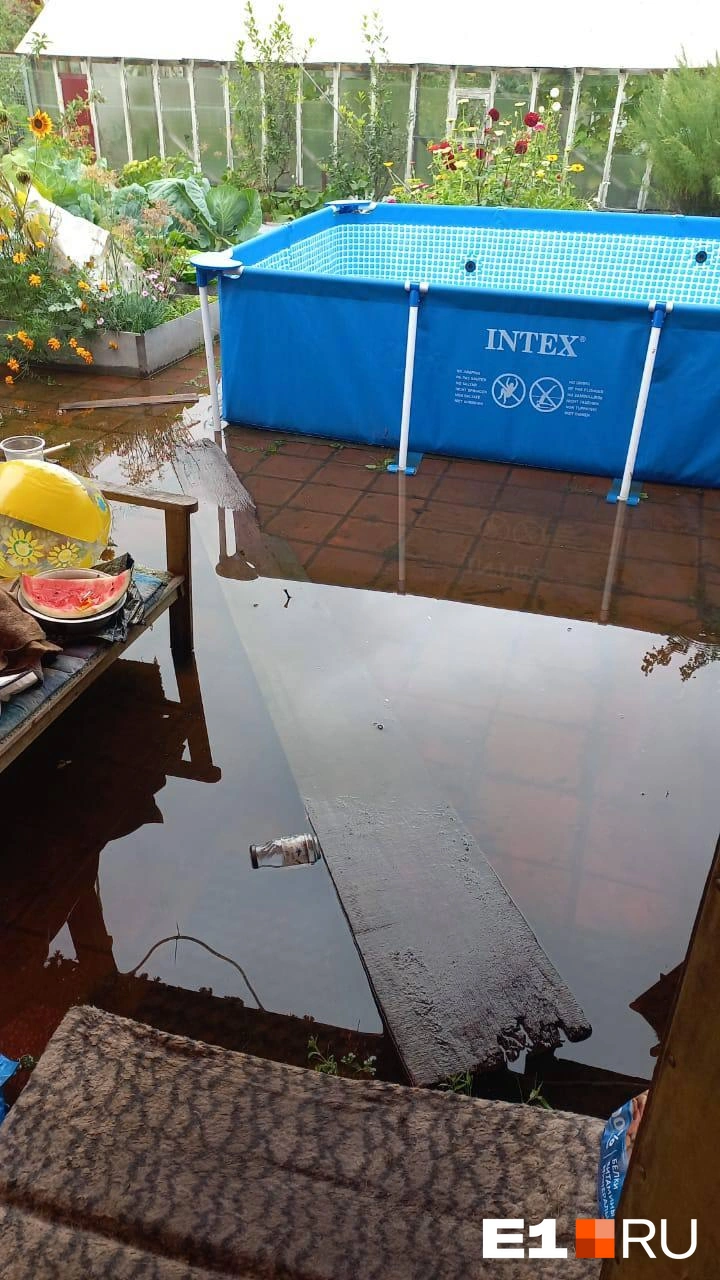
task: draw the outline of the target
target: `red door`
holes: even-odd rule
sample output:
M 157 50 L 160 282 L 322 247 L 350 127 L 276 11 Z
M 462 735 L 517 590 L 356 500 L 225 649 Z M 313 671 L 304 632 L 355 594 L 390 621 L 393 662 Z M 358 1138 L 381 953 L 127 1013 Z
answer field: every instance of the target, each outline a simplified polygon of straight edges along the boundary
M 81 74 L 60 72 L 60 77 L 63 101 L 66 106 L 71 102 L 79 98 L 87 101 L 88 95 L 87 77 Z M 95 149 L 95 139 L 89 110 L 81 111 L 77 118 L 78 125 L 85 130 L 89 145 Z

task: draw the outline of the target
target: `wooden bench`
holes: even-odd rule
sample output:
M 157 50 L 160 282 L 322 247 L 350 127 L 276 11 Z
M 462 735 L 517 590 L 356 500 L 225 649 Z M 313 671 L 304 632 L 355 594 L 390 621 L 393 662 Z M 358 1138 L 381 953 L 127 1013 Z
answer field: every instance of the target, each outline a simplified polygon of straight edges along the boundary
M 158 588 L 151 594 L 142 623 L 131 627 L 124 641 L 112 644 L 99 642 L 77 646 L 69 645 L 45 667 L 45 684 L 20 695 L 6 706 L 0 719 L 0 773 L 6 768 L 142 634 L 167 610 L 169 614 L 171 650 L 176 663 L 186 663 L 193 651 L 193 629 L 190 548 L 190 517 L 198 508 L 197 499 L 183 495 L 116 485 L 100 484 L 106 500 L 164 511 L 167 570 L 151 576 L 157 577 Z

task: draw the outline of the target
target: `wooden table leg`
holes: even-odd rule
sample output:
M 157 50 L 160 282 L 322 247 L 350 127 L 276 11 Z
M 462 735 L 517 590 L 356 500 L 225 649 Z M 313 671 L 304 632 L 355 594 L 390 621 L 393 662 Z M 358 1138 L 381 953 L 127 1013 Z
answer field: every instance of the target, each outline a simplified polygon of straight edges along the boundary
M 167 567 L 169 572 L 184 577 L 184 584 L 177 600 L 169 608 L 171 649 L 175 658 L 181 661 L 186 659 L 194 651 L 192 599 L 190 511 L 183 508 L 167 508 L 165 512 Z

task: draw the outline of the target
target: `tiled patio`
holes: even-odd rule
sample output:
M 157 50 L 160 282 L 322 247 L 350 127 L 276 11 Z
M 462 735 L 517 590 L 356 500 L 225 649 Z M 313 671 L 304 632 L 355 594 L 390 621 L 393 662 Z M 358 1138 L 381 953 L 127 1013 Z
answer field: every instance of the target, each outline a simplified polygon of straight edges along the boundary
M 380 449 L 335 446 L 325 441 L 283 437 L 247 429 L 229 428 L 226 433 L 228 456 L 255 501 L 263 533 L 284 538 L 312 581 L 398 591 L 399 555 L 404 531 L 405 589 L 410 593 L 587 620 L 599 620 L 618 507 L 606 502 L 609 480 L 475 461 L 424 457 L 417 475 L 407 478 L 403 503 L 397 478 L 382 467 L 386 454 Z M 672 631 L 693 638 L 712 631 L 720 622 L 720 493 L 647 485 L 641 505 L 626 511 L 606 621 L 652 631 Z

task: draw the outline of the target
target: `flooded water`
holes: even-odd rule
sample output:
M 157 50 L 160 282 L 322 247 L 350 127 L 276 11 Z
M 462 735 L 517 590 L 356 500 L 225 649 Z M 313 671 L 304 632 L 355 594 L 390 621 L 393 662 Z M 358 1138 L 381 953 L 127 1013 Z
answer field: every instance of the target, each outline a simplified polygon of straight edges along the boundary
M 205 481 L 198 480 L 201 509 L 193 520 L 196 665 L 177 681 L 163 619 L 0 780 L 3 885 L 0 939 L 7 981 L 0 1002 L 0 1051 L 34 1051 L 69 1003 L 115 985 L 107 1006 L 130 1012 L 170 991 L 192 1008 L 211 993 L 279 1014 L 307 1015 L 332 1027 L 379 1033 L 382 1024 L 325 865 L 252 871 L 247 847 L 308 827 L 301 798 L 309 786 L 330 797 L 390 783 L 419 786 L 456 808 L 594 1025 L 591 1039 L 561 1052 L 573 1061 L 628 1075 L 649 1077 L 654 1033 L 628 1004 L 682 960 L 720 824 L 715 771 L 720 603 L 720 505 L 715 494 L 655 488 L 621 523 L 604 498 L 607 481 L 428 458 L 406 483 L 386 473 L 382 453 L 227 429 L 223 449 L 256 506 L 245 512 L 219 510 Z M 80 439 L 66 462 L 104 477 L 178 489 L 191 483 L 177 453 L 208 429 L 129 410 L 59 419 L 46 407 L 52 440 Z M 157 514 L 119 507 L 113 536 L 143 563 L 162 563 L 162 523 Z M 175 391 L 181 373 L 161 375 Z

